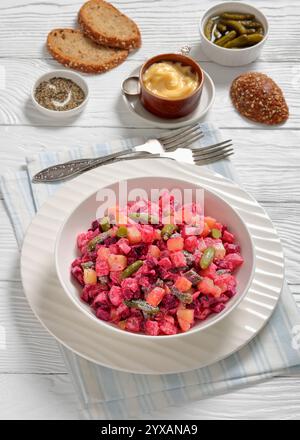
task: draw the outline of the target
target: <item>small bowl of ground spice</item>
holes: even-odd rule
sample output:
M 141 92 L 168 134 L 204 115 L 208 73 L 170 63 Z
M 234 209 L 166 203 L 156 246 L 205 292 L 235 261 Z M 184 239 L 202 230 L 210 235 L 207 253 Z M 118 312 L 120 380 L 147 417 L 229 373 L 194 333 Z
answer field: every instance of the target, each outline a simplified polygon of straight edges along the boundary
M 81 112 L 87 103 L 89 92 L 87 83 L 83 77 L 76 73 L 63 70 L 55 70 L 41 76 L 34 84 L 31 95 L 34 106 L 44 115 L 60 119 L 73 116 Z

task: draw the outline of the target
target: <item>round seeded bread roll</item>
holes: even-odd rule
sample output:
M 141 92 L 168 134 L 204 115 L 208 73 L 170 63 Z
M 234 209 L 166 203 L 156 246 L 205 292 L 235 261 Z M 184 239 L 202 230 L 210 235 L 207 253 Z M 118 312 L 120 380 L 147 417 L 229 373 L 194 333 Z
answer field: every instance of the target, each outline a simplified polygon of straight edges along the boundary
M 68 29 L 54 29 L 48 34 L 47 43 L 48 50 L 55 59 L 60 63 L 64 65 L 83 72 L 92 73 L 97 73 L 104 72 L 113 68 L 122 63 L 128 57 L 128 51 L 124 50 L 101 46 L 96 44 L 84 35 L 80 30 Z
M 141 46 L 141 35 L 138 26 L 129 18 L 112 5 L 102 0 L 88 0 L 81 8 L 79 12 L 78 19 L 84 33 L 87 36 L 97 43 L 102 45 L 130 50 L 137 48 Z
M 233 104 L 239 113 L 247 118 L 256 122 L 271 125 L 281 124 L 287 120 L 289 116 L 289 110 L 283 94 L 278 85 L 269 77 L 263 73 L 255 72 L 248 72 L 240 75 L 232 82 L 230 94 Z

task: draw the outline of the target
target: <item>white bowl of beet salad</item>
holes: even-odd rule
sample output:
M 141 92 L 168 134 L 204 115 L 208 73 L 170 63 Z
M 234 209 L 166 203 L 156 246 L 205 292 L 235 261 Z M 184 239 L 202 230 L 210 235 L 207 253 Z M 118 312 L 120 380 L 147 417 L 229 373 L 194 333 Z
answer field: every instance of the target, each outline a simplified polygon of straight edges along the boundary
M 190 334 L 204 329 L 218 322 L 236 308 L 247 292 L 252 281 L 255 265 L 255 260 L 252 242 L 248 229 L 238 213 L 224 200 L 212 192 L 204 189 L 204 207 L 194 202 L 186 204 L 177 203 L 171 192 L 171 188 L 192 188 L 193 184 L 177 179 L 156 178 L 156 184 L 165 189 L 156 200 L 145 200 L 131 201 L 122 206 L 110 206 L 100 218 L 94 218 L 99 204 L 96 197 L 98 191 L 81 203 L 66 220 L 58 235 L 55 254 L 57 273 L 64 290 L 80 310 L 99 323 L 99 332 L 102 326 L 109 327 L 112 331 L 125 332 L 135 337 L 176 337 Z M 139 178 L 127 182 L 150 193 L 151 180 Z M 108 187 L 118 193 L 117 183 Z M 169 209 L 166 216 L 165 206 Z

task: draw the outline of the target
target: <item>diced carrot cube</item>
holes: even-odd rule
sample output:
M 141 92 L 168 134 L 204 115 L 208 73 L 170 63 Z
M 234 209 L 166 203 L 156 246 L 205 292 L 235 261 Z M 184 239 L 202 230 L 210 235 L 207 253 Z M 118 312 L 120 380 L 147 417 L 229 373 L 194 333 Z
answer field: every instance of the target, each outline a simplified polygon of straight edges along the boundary
M 192 286 L 192 284 L 187 278 L 183 277 L 178 277 L 175 283 L 175 287 L 181 291 L 184 292 L 188 291 Z
M 183 249 L 184 245 L 184 241 L 182 237 L 175 237 L 177 238 L 172 238 L 168 239 L 167 243 L 167 247 L 169 251 L 180 251 Z
M 155 288 L 151 290 L 148 294 L 146 298 L 147 303 L 153 306 L 154 307 L 158 306 L 158 305 L 161 301 L 163 298 L 165 294 L 165 290 L 163 288 L 159 287 L 155 287 Z
M 204 216 L 204 221 L 210 229 L 214 228 L 216 223 L 216 219 L 212 218 L 213 217 L 206 216 L 205 218 Z

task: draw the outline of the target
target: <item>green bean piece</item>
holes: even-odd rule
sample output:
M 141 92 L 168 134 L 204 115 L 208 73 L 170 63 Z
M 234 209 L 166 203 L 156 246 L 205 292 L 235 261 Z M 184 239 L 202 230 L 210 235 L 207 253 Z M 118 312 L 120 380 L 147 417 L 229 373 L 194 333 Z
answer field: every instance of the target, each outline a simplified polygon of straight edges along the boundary
M 89 242 L 87 246 L 87 247 L 89 251 L 93 251 L 95 248 L 97 244 L 101 244 L 110 236 L 111 230 L 110 230 L 103 232 L 98 235 L 91 240 Z
M 214 23 L 215 22 L 211 19 L 209 19 L 206 23 L 204 30 L 204 33 L 207 39 L 210 41 L 212 40 L 212 34 Z
M 122 279 L 124 279 L 131 276 L 134 273 L 143 265 L 143 261 L 142 260 L 138 260 L 134 262 L 125 269 L 123 270 L 122 275 Z
M 231 42 L 226 43 L 224 47 L 227 48 L 239 48 L 248 47 L 256 44 L 260 42 L 263 38 L 264 37 L 260 34 L 256 33 L 257 34 L 246 35 L 242 35 L 237 38 L 230 41 Z
M 120 226 L 118 229 L 116 234 L 118 238 L 127 237 L 127 227 L 125 226 Z
M 180 291 L 180 290 L 175 287 L 173 287 L 170 289 L 172 294 L 178 298 L 182 303 L 187 304 L 191 304 L 193 300 L 192 294 L 188 293 L 184 293 Z
M 219 39 L 214 41 L 215 44 L 222 47 L 227 43 L 235 38 L 237 34 L 234 30 L 229 32 L 228 33 Z
M 219 229 L 215 228 L 214 227 L 211 231 L 211 234 L 214 239 L 219 239 L 222 235 L 221 231 Z
M 105 232 L 109 230 L 111 226 L 110 225 L 110 221 L 109 217 L 105 216 L 107 217 L 103 217 L 100 221 L 99 223 L 101 227 L 101 229 L 104 233 Z
M 255 15 L 251 14 L 234 13 L 230 13 L 226 12 L 220 15 L 222 19 L 235 20 L 250 20 L 255 19 Z
M 134 308 L 137 308 L 151 315 L 151 314 L 155 314 L 159 312 L 160 311 L 159 307 L 155 307 L 149 304 L 144 300 L 138 299 L 134 300 L 125 300 L 123 301 L 126 306 Z
M 227 30 L 227 26 L 221 23 L 218 23 L 217 26 L 217 28 L 222 34 L 226 32 Z
M 212 247 L 208 247 L 204 252 L 200 260 L 200 265 L 201 269 L 207 269 L 212 262 L 214 258 L 215 253 L 215 249 Z
M 161 231 L 161 235 L 163 239 L 164 240 L 168 240 L 171 236 L 177 229 L 177 226 L 172 224 L 167 224 L 165 225 L 164 225 Z
M 231 28 L 237 32 L 237 34 L 242 35 L 246 33 L 246 29 L 241 22 L 233 20 L 221 20 L 221 23 L 226 25 L 227 27 Z

